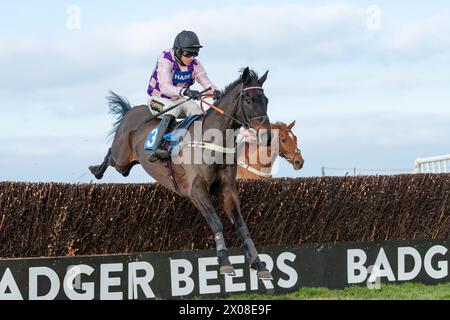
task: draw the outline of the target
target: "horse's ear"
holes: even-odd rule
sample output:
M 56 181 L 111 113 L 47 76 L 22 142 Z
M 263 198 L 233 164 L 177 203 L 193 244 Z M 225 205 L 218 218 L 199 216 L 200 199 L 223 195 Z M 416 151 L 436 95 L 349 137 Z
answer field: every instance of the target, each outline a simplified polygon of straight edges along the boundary
M 290 124 L 288 125 L 288 129 L 291 130 L 292 130 L 292 129 L 294 126 L 296 122 L 296 120 L 295 120 Z
M 248 84 L 251 80 L 250 74 L 250 70 L 249 67 L 246 67 L 243 72 L 242 75 L 241 79 L 244 84 Z
M 267 77 L 269 71 L 267 70 L 263 76 L 259 79 L 258 78 L 258 83 L 262 86 L 265 81 L 266 81 Z

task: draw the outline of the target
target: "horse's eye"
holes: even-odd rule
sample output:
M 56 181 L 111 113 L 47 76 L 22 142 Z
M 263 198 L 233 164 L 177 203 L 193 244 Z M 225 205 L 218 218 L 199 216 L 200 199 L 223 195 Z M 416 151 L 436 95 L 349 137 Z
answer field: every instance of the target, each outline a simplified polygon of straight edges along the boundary
M 245 102 L 248 104 L 251 104 L 252 103 L 252 99 L 250 98 L 245 98 Z
M 286 140 L 284 139 L 282 139 L 282 143 L 286 143 Z

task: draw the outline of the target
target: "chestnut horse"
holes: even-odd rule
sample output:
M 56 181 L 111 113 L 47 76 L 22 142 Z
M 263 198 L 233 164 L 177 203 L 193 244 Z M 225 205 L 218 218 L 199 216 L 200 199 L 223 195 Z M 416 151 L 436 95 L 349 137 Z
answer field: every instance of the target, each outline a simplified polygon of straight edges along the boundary
M 140 163 L 148 174 L 169 190 L 189 199 L 198 209 L 206 220 L 214 236 L 220 273 L 234 275 L 234 269 L 229 260 L 229 254 L 223 234 L 223 225 L 212 199 L 213 194 L 221 201 L 225 212 L 243 243 L 246 259 L 251 268 L 256 270 L 259 279 L 272 279 L 272 275 L 260 259 L 245 222 L 241 213 L 239 198 L 235 180 L 237 168 L 235 151 L 232 151 L 232 163 L 219 163 L 213 161 L 209 158 L 199 164 L 191 162 L 185 163 L 175 163 L 173 153 L 172 159 L 164 161 L 149 162 L 144 146 L 148 133 L 159 124 L 160 120 L 144 121 L 152 116 L 147 105 L 131 107 L 127 100 L 113 93 L 109 98 L 111 112 L 117 114 L 119 118 L 112 132 L 115 134 L 113 143 L 101 165 L 93 166 L 89 168 L 97 179 L 101 179 L 108 166 L 112 166 L 126 177 L 134 165 Z M 201 132 L 205 138 L 205 131 L 212 130 L 219 131 L 228 139 L 231 131 L 233 135 L 230 141 L 235 141 L 234 132 L 243 125 L 247 126 L 256 130 L 262 129 L 267 130 L 267 138 L 270 142 L 270 123 L 267 113 L 268 100 L 264 93 L 262 86 L 267 77 L 267 71 L 260 79 L 254 71 L 247 67 L 242 72 L 241 77 L 226 87 L 221 98 L 215 104 L 215 108 L 210 108 L 204 117 Z M 186 136 L 195 137 L 194 125 L 187 130 Z M 195 149 L 194 143 L 192 139 L 192 145 L 189 150 Z
M 271 172 L 272 166 L 278 155 L 285 159 L 292 164 L 295 170 L 299 170 L 304 166 L 304 161 L 301 152 L 297 146 L 297 138 L 292 130 L 295 124 L 295 119 L 291 124 L 287 125 L 281 121 L 271 125 L 272 133 L 275 137 L 275 131 L 278 135 L 278 153 L 274 152 L 269 148 L 260 145 L 254 142 L 252 146 L 252 141 L 246 141 L 241 144 L 238 153 L 238 162 L 237 179 L 262 179 L 272 177 Z M 264 161 L 260 155 L 267 154 L 269 156 L 265 158 L 269 161 Z

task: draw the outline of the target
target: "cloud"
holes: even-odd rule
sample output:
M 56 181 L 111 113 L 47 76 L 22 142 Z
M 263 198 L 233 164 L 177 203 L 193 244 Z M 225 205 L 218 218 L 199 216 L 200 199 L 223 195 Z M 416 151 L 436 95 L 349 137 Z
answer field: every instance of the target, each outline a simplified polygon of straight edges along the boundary
M 53 90 L 91 86 L 101 91 L 112 78 L 119 78 L 135 69 L 135 83 L 142 84 L 142 93 L 157 58 L 162 50 L 171 46 L 174 37 L 182 29 L 196 30 L 205 46 L 201 59 L 207 59 L 208 65 L 215 64 L 220 71 L 218 81 L 225 85 L 234 79 L 239 68 L 244 65 L 269 66 L 300 71 L 332 64 L 354 63 L 360 59 L 367 62 L 400 61 L 406 57 L 429 59 L 431 51 L 441 53 L 450 48 L 449 37 L 447 31 L 448 19 L 443 16 L 435 16 L 397 30 L 382 30 L 375 39 L 366 26 L 366 9 L 343 4 L 332 4 L 320 6 L 289 5 L 262 5 L 239 8 L 224 6 L 219 10 L 191 11 L 187 10 L 150 21 L 134 22 L 127 25 L 102 27 L 77 33 L 68 33 L 66 37 L 54 42 L 35 39 L 0 39 L 0 66 L 3 76 L 0 80 L 0 87 L 12 93 L 34 92 L 48 89 Z M 233 70 L 229 69 L 230 61 L 235 62 Z
M 99 86 L 113 77 L 118 77 L 132 69 L 141 70 L 136 81 L 144 82 L 153 69 L 157 55 L 164 49 L 170 47 L 175 36 L 181 29 L 192 29 L 196 31 L 205 45 L 201 59 L 207 59 L 208 63 L 222 66 L 223 71 L 233 60 L 236 66 L 223 82 L 227 83 L 229 75 L 234 75 L 243 64 L 274 65 L 278 68 L 305 69 L 333 64 L 354 63 L 359 60 L 377 62 L 400 62 L 407 58 L 428 60 L 432 54 L 446 53 L 450 47 L 448 29 L 448 17 L 436 16 L 413 23 L 398 30 L 382 30 L 374 36 L 374 32 L 366 28 L 366 9 L 343 4 L 332 4 L 320 6 L 291 5 L 262 5 L 240 8 L 225 6 L 219 10 L 191 11 L 187 10 L 150 21 L 134 22 L 127 25 L 102 27 L 77 33 L 68 33 L 66 37 L 54 42 L 36 39 L 0 39 L 0 66 L 4 75 L 0 80 L 0 87 L 16 92 L 33 91 L 48 88 L 75 87 L 81 85 Z
M 315 6 L 277 4 L 234 7 L 223 5 L 213 10 L 185 10 L 156 18 L 150 21 L 129 22 L 77 32 L 67 32 L 64 37 L 51 41 L 45 38 L 0 38 L 0 99 L 2 103 L 2 138 L 12 137 L 2 143 L 3 154 L 8 149 L 10 164 L 29 157 L 53 164 L 50 160 L 61 152 L 68 155 L 63 161 L 70 160 L 70 154 L 77 154 L 81 172 L 90 160 L 102 159 L 105 147 L 104 140 L 111 123 L 104 97 L 110 89 L 127 97 L 133 105 L 145 102 L 148 78 L 161 51 L 171 46 L 175 36 L 180 30 L 191 29 L 197 32 L 204 45 L 200 59 L 216 83 L 223 87 L 237 78 L 239 68 L 249 65 L 261 73 L 269 69 L 269 80 L 264 84 L 270 101 L 269 114 L 275 120 L 299 120 L 295 130 L 307 152 L 306 169 L 313 163 L 318 163 L 319 155 L 329 157 L 327 150 L 351 152 L 353 146 L 372 156 L 390 148 L 421 149 L 425 155 L 434 153 L 438 148 L 435 140 L 448 136 L 448 112 L 444 113 L 441 104 L 450 98 L 444 91 L 450 75 L 448 64 L 450 55 L 449 16 L 436 15 L 395 28 L 382 24 L 379 31 L 368 31 L 366 8 L 342 4 Z M 411 109 L 419 110 L 425 106 L 422 112 L 410 113 Z M 54 139 L 53 135 L 61 135 L 62 140 Z M 430 106 L 439 110 L 432 114 Z M 373 147 L 361 148 L 369 143 Z M 372 151 L 375 145 L 380 151 Z
M 145 55 L 164 44 L 166 48 L 172 45 L 172 40 L 179 31 L 186 28 L 191 29 L 197 32 L 202 42 L 206 44 L 204 50 L 211 56 L 218 60 L 225 59 L 271 59 L 275 58 L 293 60 L 298 62 L 311 61 L 311 56 L 317 55 L 325 57 L 345 54 L 345 47 L 355 45 L 353 39 L 356 33 L 365 33 L 364 11 L 348 5 L 338 4 L 308 7 L 300 5 L 263 5 L 240 8 L 225 7 L 218 10 L 202 12 L 199 20 L 199 11 L 187 11 L 165 18 L 152 21 L 132 24 L 123 34 L 127 48 L 136 56 Z M 185 21 L 189 21 L 188 27 Z
M 435 15 L 433 16 L 404 26 L 394 33 L 393 36 L 387 39 L 386 44 L 387 49 L 390 49 L 398 54 L 409 57 L 426 56 L 430 59 L 430 55 L 449 53 L 450 45 L 450 33 L 447 31 L 450 30 L 450 21 L 449 17 L 441 15 Z
M 432 144 L 439 141 L 450 134 L 448 115 L 437 113 L 425 113 L 427 112 L 405 114 L 405 113 L 369 111 L 356 114 L 343 111 L 339 114 L 335 114 L 331 117 L 316 115 L 313 116 L 303 115 L 302 119 L 294 129 L 294 133 L 298 134 L 300 140 L 311 143 L 326 144 L 334 143 L 351 144 L 355 143 L 362 144 L 367 143 L 375 147 L 382 147 L 413 146 L 419 144 Z
M 18 89 L 23 88 L 24 78 L 31 90 L 51 84 L 60 85 L 73 85 L 82 82 L 103 80 L 126 69 L 137 66 L 149 69 L 149 74 L 155 63 L 156 58 L 162 50 L 172 46 L 175 35 L 182 29 L 192 29 L 196 31 L 205 45 L 204 51 L 217 61 L 235 59 L 247 60 L 260 59 L 287 59 L 299 61 L 309 61 L 316 55 L 322 56 L 345 55 L 344 48 L 350 44 L 356 30 L 364 31 L 364 26 L 361 10 L 347 5 L 332 5 L 312 7 L 292 5 L 246 7 L 241 10 L 230 7 L 212 11 L 186 11 L 150 21 L 131 23 L 127 26 L 103 27 L 76 35 L 71 33 L 65 38 L 55 42 L 33 39 L 17 39 L 0 42 L 1 67 L 7 72 L 8 80 L 1 80 L 10 87 Z M 197 19 L 200 13 L 203 19 Z M 272 23 L 261 23 L 268 20 Z

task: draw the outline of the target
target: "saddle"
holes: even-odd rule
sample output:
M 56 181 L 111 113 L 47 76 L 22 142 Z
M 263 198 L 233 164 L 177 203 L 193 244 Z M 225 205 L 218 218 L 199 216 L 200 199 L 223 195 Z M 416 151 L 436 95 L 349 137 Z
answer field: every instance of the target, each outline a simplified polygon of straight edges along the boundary
M 186 131 L 192 124 L 195 121 L 201 120 L 203 117 L 202 113 L 198 115 L 192 115 L 188 116 L 177 123 L 172 131 L 164 135 L 164 139 L 169 142 L 179 142 L 180 139 L 185 135 Z
M 198 115 L 192 115 L 188 116 L 184 119 L 177 123 L 172 131 L 164 135 L 165 142 L 162 147 L 170 152 L 175 147 L 182 141 L 188 130 L 192 124 L 196 121 L 201 121 L 204 117 L 203 113 Z
M 183 139 L 187 132 L 190 126 L 196 121 L 201 121 L 205 115 L 199 114 L 201 115 L 191 115 L 184 118 L 177 122 L 171 132 L 167 133 L 163 136 L 164 140 L 165 140 L 162 145 L 161 148 L 169 151 L 169 154 L 173 148 L 177 146 Z M 154 129 L 148 134 L 145 144 L 145 146 L 150 145 L 154 143 L 155 136 Z

